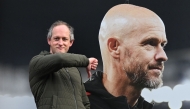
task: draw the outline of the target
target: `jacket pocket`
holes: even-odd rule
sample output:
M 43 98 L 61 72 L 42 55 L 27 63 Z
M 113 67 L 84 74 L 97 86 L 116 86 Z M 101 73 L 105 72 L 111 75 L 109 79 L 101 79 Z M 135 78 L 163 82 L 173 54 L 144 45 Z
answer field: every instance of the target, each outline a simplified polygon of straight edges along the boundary
M 52 101 L 52 105 L 51 109 L 56 109 L 57 101 L 57 96 L 55 95 L 53 95 Z

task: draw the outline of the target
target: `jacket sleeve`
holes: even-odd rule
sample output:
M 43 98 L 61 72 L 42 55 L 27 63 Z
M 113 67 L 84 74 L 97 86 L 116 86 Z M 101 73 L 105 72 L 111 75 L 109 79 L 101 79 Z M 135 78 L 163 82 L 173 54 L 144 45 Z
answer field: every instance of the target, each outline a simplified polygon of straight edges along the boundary
M 86 91 L 83 83 L 82 86 L 82 97 L 83 103 L 86 109 L 90 109 L 90 102 L 87 95 L 86 96 Z
M 57 71 L 63 67 L 84 67 L 88 66 L 89 62 L 88 58 L 86 56 L 77 54 L 65 53 L 55 53 L 57 54 L 43 55 L 38 55 L 32 58 L 30 62 L 29 67 L 30 78 L 32 78 L 34 76 L 43 76 Z

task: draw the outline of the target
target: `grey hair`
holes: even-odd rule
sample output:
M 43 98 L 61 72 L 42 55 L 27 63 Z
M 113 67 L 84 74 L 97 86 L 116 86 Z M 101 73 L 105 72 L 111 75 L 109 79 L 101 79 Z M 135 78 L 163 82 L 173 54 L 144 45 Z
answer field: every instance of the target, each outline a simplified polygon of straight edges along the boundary
M 52 36 L 52 32 L 53 28 L 60 25 L 64 25 L 68 27 L 70 32 L 70 40 L 74 40 L 74 28 L 72 26 L 65 22 L 60 20 L 59 20 L 55 22 L 51 25 L 51 26 L 48 31 L 47 38 L 48 39 L 50 39 Z

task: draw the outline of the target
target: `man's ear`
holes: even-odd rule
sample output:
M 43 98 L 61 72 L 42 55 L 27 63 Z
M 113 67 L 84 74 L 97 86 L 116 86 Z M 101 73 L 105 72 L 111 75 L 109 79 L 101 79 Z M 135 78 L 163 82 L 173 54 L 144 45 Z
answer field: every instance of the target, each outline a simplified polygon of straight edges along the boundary
M 50 40 L 51 42 L 51 38 L 47 38 L 47 41 L 49 45 L 51 45 Z
M 74 41 L 75 40 L 71 40 L 70 43 L 70 47 L 71 47 Z
M 120 44 L 118 40 L 115 38 L 109 38 L 107 42 L 107 46 L 110 53 L 112 57 L 117 58 L 119 58 L 120 53 L 119 48 Z

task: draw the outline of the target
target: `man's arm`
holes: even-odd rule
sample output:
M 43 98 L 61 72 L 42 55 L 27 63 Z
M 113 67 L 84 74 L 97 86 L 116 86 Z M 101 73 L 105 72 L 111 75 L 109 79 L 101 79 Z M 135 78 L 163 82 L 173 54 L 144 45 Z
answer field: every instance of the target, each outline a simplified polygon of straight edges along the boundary
M 63 53 L 55 53 L 57 54 L 44 55 L 40 55 L 36 56 L 30 61 L 29 68 L 30 78 L 34 76 L 43 76 L 53 72 L 55 72 L 62 68 L 63 67 L 85 67 L 89 65 L 89 60 L 86 56 L 77 54 Z

